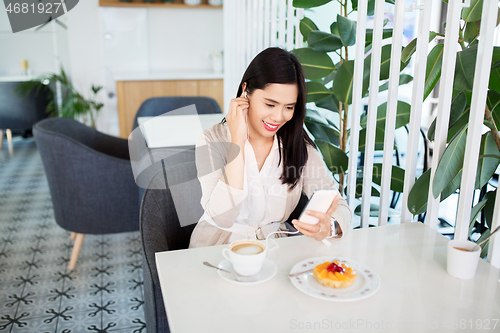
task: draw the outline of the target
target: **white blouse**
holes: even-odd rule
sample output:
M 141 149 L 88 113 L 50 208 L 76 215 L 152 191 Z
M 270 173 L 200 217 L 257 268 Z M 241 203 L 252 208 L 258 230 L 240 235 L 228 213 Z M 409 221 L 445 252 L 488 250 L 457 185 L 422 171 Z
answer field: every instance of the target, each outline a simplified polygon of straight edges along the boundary
M 231 242 L 244 239 L 255 239 L 256 230 L 260 229 L 265 237 L 269 234 L 279 229 L 280 225 L 279 221 L 283 220 L 285 214 L 288 191 L 288 185 L 281 182 L 280 177 L 282 173 L 282 166 L 278 165 L 279 161 L 279 149 L 277 137 L 275 134 L 272 148 L 263 165 L 259 173 L 258 167 L 253 148 L 248 140 L 245 143 L 244 150 L 245 161 L 244 172 L 244 185 L 243 190 L 246 195 L 242 202 L 240 211 L 232 227 L 228 228 L 221 228 L 206 214 L 201 218 L 213 225 L 232 233 L 228 241 Z

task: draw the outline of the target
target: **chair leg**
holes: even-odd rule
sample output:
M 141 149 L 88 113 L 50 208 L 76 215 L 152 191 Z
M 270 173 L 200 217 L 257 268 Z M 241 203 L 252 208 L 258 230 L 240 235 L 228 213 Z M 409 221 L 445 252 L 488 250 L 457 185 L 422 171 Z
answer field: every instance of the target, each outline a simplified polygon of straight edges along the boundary
M 75 241 L 74 244 L 68 268 L 71 271 L 75 268 L 82 245 L 85 234 L 76 233 Z
M 12 138 L 12 131 L 10 129 L 6 129 L 6 133 L 8 146 L 9 153 L 11 154 L 13 153 Z
M 0 129 L 0 150 L 2 149 L 4 137 L 4 130 L 2 129 Z
M 74 241 L 76 236 L 76 233 L 74 232 L 70 232 L 70 239 Z

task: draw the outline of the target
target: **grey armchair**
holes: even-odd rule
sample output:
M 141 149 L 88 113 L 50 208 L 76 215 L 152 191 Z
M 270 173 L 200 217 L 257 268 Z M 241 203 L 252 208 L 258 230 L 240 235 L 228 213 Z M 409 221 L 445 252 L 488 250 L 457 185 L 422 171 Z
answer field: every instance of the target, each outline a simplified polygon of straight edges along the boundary
M 178 156 L 177 162 L 185 162 L 172 165 L 157 173 L 151 180 L 149 188 L 145 191 L 142 202 L 140 214 L 140 226 L 143 250 L 144 298 L 146 324 L 149 333 L 166 333 L 170 332 L 167 319 L 159 282 L 155 259 L 156 252 L 184 249 L 188 247 L 191 234 L 203 211 L 200 204 L 201 194 L 201 187 L 194 182 L 184 188 L 182 195 L 184 199 L 192 205 L 193 215 L 192 224 L 185 226 L 181 226 L 175 207 L 172 193 L 168 184 L 179 184 L 185 181 L 196 180 L 196 166 L 194 160 L 194 149 Z
M 159 116 L 168 112 L 190 105 L 195 104 L 198 114 L 221 113 L 220 107 L 216 101 L 210 97 L 192 96 L 178 96 L 174 97 L 157 97 L 148 99 L 142 103 L 135 117 L 132 130 L 138 127 L 137 117 L 152 117 Z M 222 113 L 221 118 L 222 120 Z
M 163 161 L 164 168 L 153 177 L 143 197 L 140 214 L 140 226 L 143 250 L 144 298 L 146 323 L 149 333 L 166 333 L 170 332 L 159 281 L 155 259 L 155 252 L 185 249 L 189 246 L 190 236 L 203 211 L 200 202 L 202 194 L 200 183 L 192 180 L 197 180 L 197 171 L 195 161 L 195 150 L 193 149 L 175 155 Z M 182 226 L 179 220 L 173 198 L 176 198 L 175 202 L 181 201 L 191 208 L 191 224 Z M 289 222 L 293 219 L 298 217 L 308 200 L 306 195 L 302 192 L 302 196 L 297 206 L 290 216 L 286 224 L 290 231 L 296 231 Z M 181 191 L 172 192 L 169 187 L 178 184 L 185 184 Z
M 106 135 L 69 118 L 50 118 L 35 124 L 33 129 L 35 140 L 41 156 L 50 189 L 56 222 L 63 228 L 71 232 L 75 241 L 69 265 L 70 270 L 74 269 L 83 240 L 85 234 L 104 234 L 124 232 L 139 230 L 139 206 L 137 202 L 138 192 L 130 165 L 127 140 Z
M 5 129 L 10 144 L 13 132 L 19 132 L 25 135 L 32 131 L 32 125 L 41 120 L 47 118 L 46 108 L 52 97 L 52 91 L 48 86 L 40 85 L 37 89 L 33 89 L 26 97 L 19 97 L 16 92 L 17 87 L 24 82 L 21 81 L 17 82 L 0 82 L 0 150 L 2 147 L 4 132 Z

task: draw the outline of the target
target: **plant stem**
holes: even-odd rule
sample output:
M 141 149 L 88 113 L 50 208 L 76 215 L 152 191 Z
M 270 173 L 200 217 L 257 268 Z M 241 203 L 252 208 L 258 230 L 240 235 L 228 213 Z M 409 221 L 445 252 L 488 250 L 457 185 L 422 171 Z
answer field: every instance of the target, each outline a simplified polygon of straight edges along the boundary
M 491 112 L 486 106 L 485 111 L 485 116 L 486 120 L 487 120 L 493 124 L 494 129 L 491 129 L 492 134 L 496 144 L 499 151 L 500 153 L 500 136 L 498 130 L 494 121 L 492 118 Z
M 466 46 L 464 42 L 463 30 L 461 28 L 459 31 L 459 37 L 458 41 L 462 49 L 462 50 L 466 49 Z

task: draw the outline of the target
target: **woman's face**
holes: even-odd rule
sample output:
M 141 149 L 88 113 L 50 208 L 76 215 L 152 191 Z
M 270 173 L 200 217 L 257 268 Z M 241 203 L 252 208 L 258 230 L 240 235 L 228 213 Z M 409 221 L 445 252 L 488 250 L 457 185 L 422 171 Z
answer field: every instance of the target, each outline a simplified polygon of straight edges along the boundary
M 298 95 L 298 88 L 296 84 L 278 84 L 274 83 L 266 85 L 265 89 L 255 89 L 252 94 L 247 96 L 249 100 L 249 108 L 247 120 L 249 129 L 250 138 L 267 138 L 272 139 L 274 135 L 286 122 L 292 119 Z

